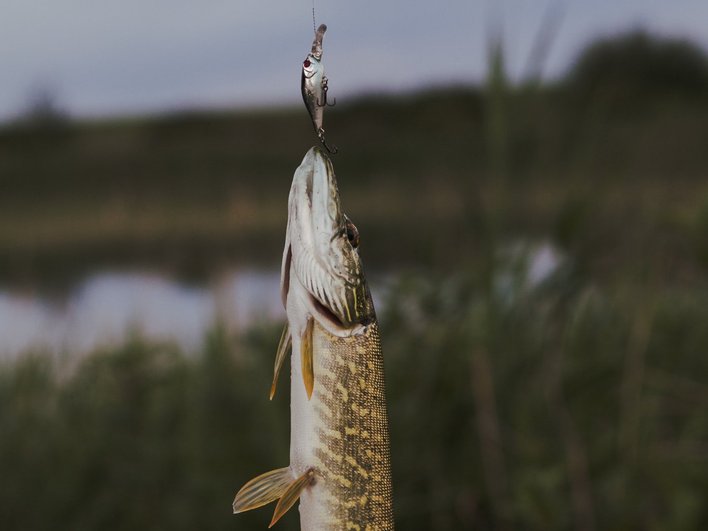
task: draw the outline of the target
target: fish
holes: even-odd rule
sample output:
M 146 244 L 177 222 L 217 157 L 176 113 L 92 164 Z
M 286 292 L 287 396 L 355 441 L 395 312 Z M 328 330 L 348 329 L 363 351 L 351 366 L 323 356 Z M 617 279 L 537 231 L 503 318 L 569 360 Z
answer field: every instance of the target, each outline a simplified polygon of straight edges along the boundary
M 323 40 L 327 27 L 324 23 L 317 28 L 310 53 L 305 58 L 302 65 L 301 90 L 303 100 L 311 118 L 316 135 L 322 144 L 330 153 L 334 154 L 338 151 L 336 146 L 329 146 L 325 138 L 325 132 L 323 127 L 324 109 L 327 105 L 328 80 L 324 73 L 324 66 L 321 61 L 323 52 Z
M 348 530 L 389 531 L 394 529 L 390 449 L 383 360 L 378 322 L 359 254 L 360 237 L 357 228 L 343 212 L 332 162 L 323 149 L 316 146 L 308 151 L 294 175 L 288 201 L 288 217 L 281 271 L 281 294 L 286 311 L 287 322 L 277 350 L 270 396 L 274 395 L 279 374 L 289 351 L 291 355 L 291 432 L 289 465 L 263 474 L 246 483 L 236 494 L 233 504 L 234 514 L 277 502 L 270 525 L 274 525 L 299 499 L 300 531 L 331 531 Z

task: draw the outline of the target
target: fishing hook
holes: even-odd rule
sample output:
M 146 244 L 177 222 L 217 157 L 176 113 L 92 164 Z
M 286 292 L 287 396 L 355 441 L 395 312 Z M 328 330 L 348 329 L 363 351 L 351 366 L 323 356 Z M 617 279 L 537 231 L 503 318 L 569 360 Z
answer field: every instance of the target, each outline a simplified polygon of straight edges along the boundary
M 324 135 L 324 129 L 321 129 L 317 131 L 317 135 L 319 140 L 329 153 L 334 154 L 338 153 L 338 149 L 335 145 L 330 146 L 326 141 Z

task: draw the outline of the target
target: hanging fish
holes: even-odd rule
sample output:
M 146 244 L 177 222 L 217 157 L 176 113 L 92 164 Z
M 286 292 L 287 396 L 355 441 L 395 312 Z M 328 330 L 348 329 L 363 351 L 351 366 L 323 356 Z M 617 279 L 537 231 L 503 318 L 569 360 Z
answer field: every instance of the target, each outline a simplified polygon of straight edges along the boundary
M 388 423 L 381 344 L 375 311 L 359 254 L 359 233 L 342 209 L 333 163 L 322 148 L 312 147 L 294 174 L 288 204 L 288 216 L 281 272 L 281 293 L 286 311 L 287 323 L 278 346 L 270 395 L 272 399 L 281 369 L 290 354 L 290 394 L 291 436 L 289 465 L 264 473 L 245 484 L 235 495 L 233 513 L 248 511 L 278 500 L 271 521 L 271 527 L 300 499 L 300 531 L 394 531 Z
M 319 140 L 328 151 L 333 154 L 337 152 L 337 147 L 329 146 L 325 140 L 323 124 L 324 107 L 328 105 L 327 99 L 328 81 L 324 73 L 324 67 L 321 61 L 323 52 L 322 45 L 324 34 L 328 28 L 325 24 L 321 24 L 316 31 L 311 51 L 303 62 L 301 85 L 302 96 L 313 123 L 314 128 Z M 337 104 L 335 100 L 331 105 Z

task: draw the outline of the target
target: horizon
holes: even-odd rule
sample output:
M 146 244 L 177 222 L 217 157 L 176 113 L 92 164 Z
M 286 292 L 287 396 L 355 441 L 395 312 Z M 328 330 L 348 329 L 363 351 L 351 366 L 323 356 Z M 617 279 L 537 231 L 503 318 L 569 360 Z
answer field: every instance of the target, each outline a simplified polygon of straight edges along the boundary
M 132 0 L 116 6 L 84 6 L 73 0 L 45 8 L 40 14 L 18 0 L 11 0 L 0 23 L 6 46 L 0 52 L 0 66 L 7 75 L 0 96 L 0 122 L 17 120 L 32 104 L 32 95 L 42 90 L 50 92 L 58 105 L 73 117 L 83 119 L 164 114 L 187 109 L 241 109 L 296 105 L 299 101 L 299 64 L 311 45 L 311 3 L 285 4 L 275 9 L 251 0 L 219 2 L 197 9 L 188 2 L 158 2 L 147 7 Z M 640 5 L 637 1 L 599 2 L 590 7 L 577 0 L 553 1 L 532 5 L 516 0 L 490 6 L 490 2 L 453 0 L 443 9 L 421 2 L 355 6 L 317 2 L 316 18 L 330 27 L 325 40 L 325 64 L 333 94 L 351 98 L 373 93 L 397 94 L 424 91 L 431 87 L 482 82 L 486 76 L 488 47 L 495 27 L 503 39 L 508 75 L 513 82 L 524 77 L 540 30 L 548 30 L 550 45 L 540 65 L 543 80 L 557 79 L 569 70 L 584 48 L 597 39 L 640 29 L 657 36 L 687 39 L 708 53 L 708 28 L 700 21 L 708 19 L 708 5 L 695 0 L 682 0 L 667 7 L 658 4 Z

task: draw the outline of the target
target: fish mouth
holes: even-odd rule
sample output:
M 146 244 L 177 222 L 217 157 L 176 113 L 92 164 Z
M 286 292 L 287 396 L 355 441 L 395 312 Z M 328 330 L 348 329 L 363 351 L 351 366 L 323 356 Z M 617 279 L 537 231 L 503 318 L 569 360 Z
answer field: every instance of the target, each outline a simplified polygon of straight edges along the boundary
M 313 147 L 308 152 L 295 173 L 290 193 L 288 223 L 281 275 L 281 286 L 283 301 L 286 305 L 295 283 L 304 288 L 303 303 L 314 317 L 330 330 L 348 330 L 367 323 L 373 319 L 373 310 L 357 250 L 348 237 L 347 219 L 342 210 L 336 178 L 331 160 L 321 148 Z

